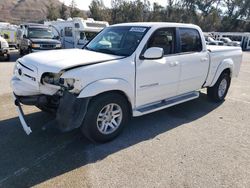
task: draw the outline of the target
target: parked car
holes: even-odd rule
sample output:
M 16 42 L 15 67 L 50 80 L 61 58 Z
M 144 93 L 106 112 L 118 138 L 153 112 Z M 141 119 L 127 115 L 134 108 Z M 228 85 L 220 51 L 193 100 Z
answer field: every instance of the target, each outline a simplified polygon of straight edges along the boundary
M 225 37 L 218 39 L 223 42 L 225 45 L 230 46 L 240 46 L 241 44 L 241 42 L 237 41 L 233 41 L 229 38 L 228 37 Z
M 17 28 L 19 28 L 15 25 L 9 24 L 11 23 L 4 22 L 0 22 L 0 33 L 3 37 L 4 38 L 5 38 L 9 45 L 9 48 L 13 48 L 17 49 Z
M 35 24 L 30 23 L 26 24 L 22 24 L 18 32 L 19 44 L 20 55 L 28 54 L 29 53 L 47 50 L 61 49 L 61 43 L 58 36 L 54 36 L 52 30 L 47 26 L 40 24 Z
M 10 57 L 9 50 L 9 46 L 7 41 L 1 36 L 0 37 L 0 56 L 5 58 L 6 61 L 9 61 Z
M 218 45 L 223 46 L 224 44 L 224 42 L 223 41 L 219 41 L 214 39 L 211 37 L 205 37 L 208 45 Z
M 71 49 L 56 51 L 49 51 L 29 55 L 17 60 L 11 82 L 17 107 L 22 125 L 27 134 L 31 134 L 31 128 L 26 124 L 20 104 L 33 105 L 45 111 L 54 112 L 55 120 L 53 124 L 63 131 L 69 131 L 80 127 L 84 135 L 91 140 L 97 142 L 105 142 L 114 139 L 122 130 L 130 116 L 140 116 L 160 110 L 175 105 L 198 98 L 200 88 L 207 88 L 207 94 L 210 99 L 216 102 L 223 101 L 229 89 L 231 78 L 238 76 L 242 58 L 242 51 L 240 47 L 206 46 L 205 40 L 200 27 L 190 24 L 162 23 L 127 23 L 109 26 L 102 31 L 82 49 Z

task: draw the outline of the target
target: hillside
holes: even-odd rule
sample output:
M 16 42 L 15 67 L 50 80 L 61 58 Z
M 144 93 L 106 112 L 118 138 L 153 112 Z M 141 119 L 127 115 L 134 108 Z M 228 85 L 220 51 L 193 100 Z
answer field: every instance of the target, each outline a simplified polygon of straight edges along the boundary
M 15 23 L 18 24 L 22 22 L 38 22 L 45 19 L 46 17 L 47 12 L 47 8 L 46 8 L 50 3 L 51 2 L 56 6 L 60 6 L 61 2 L 58 1 L 60 0 L 0 0 L 0 21 L 7 22 Z

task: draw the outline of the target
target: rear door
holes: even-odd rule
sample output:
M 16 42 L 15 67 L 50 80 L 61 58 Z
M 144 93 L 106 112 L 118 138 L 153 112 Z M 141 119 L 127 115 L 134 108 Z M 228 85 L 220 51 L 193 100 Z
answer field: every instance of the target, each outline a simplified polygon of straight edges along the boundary
M 180 28 L 177 30 L 179 38 L 178 40 L 179 42 L 179 50 L 178 61 L 180 65 L 180 79 L 178 91 L 178 95 L 186 93 L 200 89 L 204 83 L 206 79 L 208 70 L 209 68 L 209 56 L 205 48 L 203 50 L 202 39 L 198 30 L 191 28 Z

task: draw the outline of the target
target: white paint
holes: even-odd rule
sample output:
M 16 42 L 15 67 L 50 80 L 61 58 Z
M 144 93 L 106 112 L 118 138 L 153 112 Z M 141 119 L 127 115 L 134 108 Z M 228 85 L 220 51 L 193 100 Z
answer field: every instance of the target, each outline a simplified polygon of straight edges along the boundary
M 233 77 L 238 75 L 242 58 L 242 52 L 239 48 L 231 47 L 208 47 L 211 51 L 208 51 L 201 29 L 197 26 L 190 24 L 166 23 L 157 23 L 149 22 L 147 23 L 132 23 L 118 24 L 114 26 L 146 27 L 150 28 L 133 54 L 128 57 L 124 57 L 84 50 L 76 49 L 41 52 L 28 55 L 18 60 L 25 66 L 34 70 L 32 71 L 26 70 L 25 67 L 20 67 L 28 74 L 35 78 L 35 81 L 29 78 L 24 78 L 18 74 L 17 70 L 14 71 L 16 76 L 19 80 L 36 88 L 37 93 L 51 95 L 57 91 L 55 87 L 53 91 L 49 85 L 45 85 L 40 82 L 42 74 L 46 72 L 60 73 L 62 78 L 75 79 L 74 90 L 70 91 L 78 94 L 78 98 L 91 97 L 107 91 L 118 90 L 124 92 L 130 102 L 133 109 L 137 109 L 142 106 L 201 89 L 206 81 L 206 86 L 210 86 L 214 84 L 222 71 L 226 68 L 231 68 Z M 202 41 L 202 51 L 193 53 L 170 54 L 158 59 L 145 59 L 139 58 L 142 50 L 153 33 L 160 28 L 169 28 L 180 27 L 196 29 L 200 34 Z M 19 89 L 25 95 L 24 90 L 12 83 L 15 94 Z M 76 69 L 72 67 L 82 65 Z M 65 72 L 66 68 L 73 68 Z M 31 94 L 27 91 L 27 95 Z

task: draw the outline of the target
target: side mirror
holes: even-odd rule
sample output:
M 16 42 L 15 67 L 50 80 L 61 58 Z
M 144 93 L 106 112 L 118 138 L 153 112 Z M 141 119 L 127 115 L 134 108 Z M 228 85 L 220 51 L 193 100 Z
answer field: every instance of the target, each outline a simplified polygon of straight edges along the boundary
M 27 36 L 25 35 L 22 36 L 24 37 L 22 38 L 27 39 Z
M 144 54 L 143 57 L 145 59 L 160 59 L 162 58 L 164 54 L 164 50 L 162 48 L 156 47 L 150 47 L 152 48 L 147 49 Z

